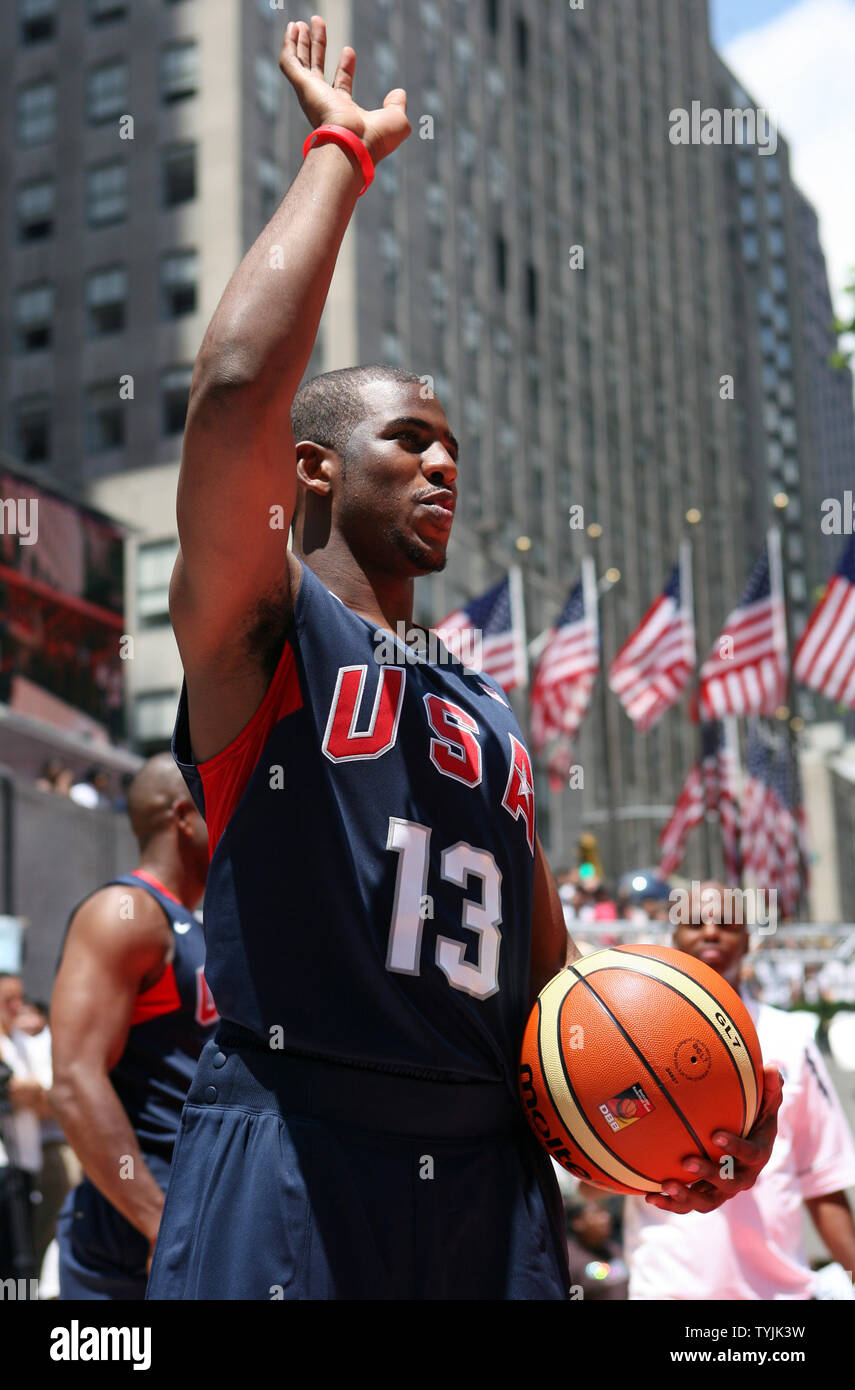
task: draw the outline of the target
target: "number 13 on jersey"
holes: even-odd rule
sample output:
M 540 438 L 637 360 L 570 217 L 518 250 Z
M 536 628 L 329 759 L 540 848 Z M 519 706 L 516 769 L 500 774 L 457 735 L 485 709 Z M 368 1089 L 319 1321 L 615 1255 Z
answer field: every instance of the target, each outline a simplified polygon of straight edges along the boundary
M 437 935 L 435 961 L 452 987 L 479 999 L 485 999 L 499 991 L 498 969 L 501 940 L 501 873 L 492 854 L 462 840 L 441 852 L 440 876 L 446 882 L 467 890 L 470 878 L 480 879 L 480 900 L 463 898 L 461 925 L 478 936 L 478 959 L 476 964 L 465 960 L 465 943 Z M 398 852 L 399 860 L 386 963 L 387 969 L 396 973 L 419 975 L 423 924 L 422 905 L 429 893 L 428 882 L 431 829 L 421 824 L 390 816 L 386 849 Z

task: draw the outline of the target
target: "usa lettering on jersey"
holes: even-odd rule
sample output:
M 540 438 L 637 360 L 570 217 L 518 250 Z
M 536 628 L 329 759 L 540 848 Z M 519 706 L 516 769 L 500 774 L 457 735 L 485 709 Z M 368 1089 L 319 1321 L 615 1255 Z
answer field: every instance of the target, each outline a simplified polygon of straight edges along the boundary
M 399 667 L 382 667 L 379 673 L 372 709 L 366 727 L 359 728 L 368 670 L 367 664 L 340 667 L 322 744 L 323 753 L 332 763 L 380 758 L 394 747 L 397 739 L 407 672 Z M 423 698 L 429 760 L 439 773 L 473 788 L 481 784 L 483 775 L 482 730 L 474 716 L 446 697 L 428 693 Z M 529 852 L 534 853 L 534 797 L 532 768 L 528 751 L 518 738 L 508 732 L 508 778 L 501 805 L 514 820 L 523 820 Z

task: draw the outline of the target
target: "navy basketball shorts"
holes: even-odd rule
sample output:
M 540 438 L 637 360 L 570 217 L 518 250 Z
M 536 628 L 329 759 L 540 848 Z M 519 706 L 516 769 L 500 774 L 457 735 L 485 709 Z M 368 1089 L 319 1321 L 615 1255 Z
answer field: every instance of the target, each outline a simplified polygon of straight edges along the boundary
M 60 1300 L 108 1300 L 127 1301 L 144 1299 L 147 1279 L 146 1268 L 149 1252 L 148 1241 L 101 1193 L 87 1177 L 69 1193 L 57 1218 Z M 168 1159 L 146 1154 L 145 1161 L 155 1179 L 165 1192 L 170 1166 Z
M 528 1130 L 514 1097 L 500 1084 L 434 1082 L 295 1057 L 249 1045 L 223 1024 L 216 1037 L 204 1047 L 183 1113 L 146 1297 L 167 1300 L 381 1300 L 476 1299 L 563 1300 L 569 1288 L 559 1192 L 549 1161 Z

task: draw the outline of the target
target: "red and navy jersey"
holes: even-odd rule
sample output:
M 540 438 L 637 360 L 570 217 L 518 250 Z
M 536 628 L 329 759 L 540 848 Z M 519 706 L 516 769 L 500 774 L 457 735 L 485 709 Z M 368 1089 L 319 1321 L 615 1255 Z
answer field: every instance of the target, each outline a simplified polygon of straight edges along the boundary
M 516 1062 L 528 1008 L 535 829 L 531 763 L 516 719 L 498 683 L 454 659 L 444 648 L 421 655 L 346 607 L 304 564 L 293 618 L 268 690 L 255 715 L 225 750 L 197 765 L 192 761 L 185 686 L 181 694 L 172 748 L 198 809 L 207 822 L 211 854 L 205 901 L 206 973 L 223 1019 L 250 1030 L 271 1048 L 437 1079 L 505 1080 L 515 1088 Z
M 169 920 L 174 940 L 174 955 L 157 982 L 136 999 L 125 1049 L 109 1077 L 130 1120 L 144 1155 L 154 1153 L 170 1160 L 182 1107 L 202 1048 L 214 1032 L 218 1016 L 204 973 L 205 945 L 203 930 L 196 916 L 152 876 L 141 870 L 118 876 L 102 886 L 124 885 L 145 890 L 159 903 Z

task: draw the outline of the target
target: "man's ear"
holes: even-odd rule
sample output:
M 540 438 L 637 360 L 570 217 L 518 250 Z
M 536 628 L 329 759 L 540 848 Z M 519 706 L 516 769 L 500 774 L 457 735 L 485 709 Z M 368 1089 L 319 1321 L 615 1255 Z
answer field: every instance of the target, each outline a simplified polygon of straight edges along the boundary
M 340 470 L 340 462 L 337 452 L 309 441 L 301 441 L 295 445 L 298 479 L 304 488 L 318 497 L 328 496 L 331 489 L 332 481 Z

